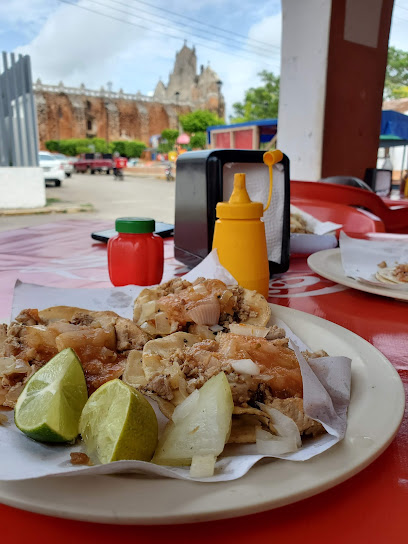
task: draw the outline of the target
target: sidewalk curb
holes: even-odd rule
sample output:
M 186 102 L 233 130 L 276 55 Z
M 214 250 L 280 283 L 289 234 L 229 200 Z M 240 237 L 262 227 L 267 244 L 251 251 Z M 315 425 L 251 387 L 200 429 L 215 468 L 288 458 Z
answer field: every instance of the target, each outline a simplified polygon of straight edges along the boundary
M 95 211 L 95 208 L 91 205 L 86 204 L 72 205 L 66 205 L 54 205 L 46 206 L 39 208 L 32 208 L 10 209 L 0 209 L 0 216 L 11 216 L 30 215 L 43 214 L 64 213 L 69 214 L 73 213 L 90 212 Z

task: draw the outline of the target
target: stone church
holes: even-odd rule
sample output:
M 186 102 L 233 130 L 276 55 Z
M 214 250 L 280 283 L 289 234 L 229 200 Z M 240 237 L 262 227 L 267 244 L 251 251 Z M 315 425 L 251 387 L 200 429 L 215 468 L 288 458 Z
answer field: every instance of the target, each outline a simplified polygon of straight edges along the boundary
M 125 93 L 122 89 L 117 92 L 112 91 L 110 82 L 99 90 L 88 89 L 82 84 L 79 88 L 66 87 L 62 82 L 58 85 L 45 85 L 38 79 L 34 86 L 40 145 L 40 149 L 45 149 L 45 141 L 50 140 L 95 137 L 105 138 L 108 142 L 115 140 L 141 140 L 149 146 L 151 137 L 160 133 L 167 128 L 178 129 L 178 116 L 200 109 L 209 109 L 223 118 L 225 107 L 219 77 L 209 66 L 201 68 L 197 74 L 197 60 L 195 48 L 190 48 L 185 44 L 177 54 L 174 69 L 170 74 L 167 86 L 160 80 L 152 96 L 146 96 L 138 92 L 134 94 Z

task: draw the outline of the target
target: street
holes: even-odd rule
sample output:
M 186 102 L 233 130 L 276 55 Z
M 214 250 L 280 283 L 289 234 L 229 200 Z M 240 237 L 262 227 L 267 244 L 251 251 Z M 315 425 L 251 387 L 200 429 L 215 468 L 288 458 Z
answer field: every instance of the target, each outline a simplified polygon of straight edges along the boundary
M 175 182 L 169 182 L 151 177 L 139 177 L 125 176 L 124 181 L 113 181 L 113 175 L 97 174 L 75 174 L 64 180 L 61 187 L 49 186 L 46 190 L 47 200 L 51 203 L 76 205 L 81 204 L 92 204 L 96 210 L 92 212 L 84 212 L 66 215 L 66 213 L 40 214 L 8 216 L 0 216 L 0 231 L 53 222 L 68 219 L 105 219 L 114 221 L 117 217 L 126 216 L 144 216 L 151 217 L 158 221 L 174 224 L 175 198 Z

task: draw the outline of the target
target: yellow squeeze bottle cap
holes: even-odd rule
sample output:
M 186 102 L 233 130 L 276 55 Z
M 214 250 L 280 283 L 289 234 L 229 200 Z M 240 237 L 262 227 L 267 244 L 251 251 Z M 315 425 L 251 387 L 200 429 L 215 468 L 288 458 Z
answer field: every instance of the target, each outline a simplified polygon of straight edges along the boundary
M 228 202 L 219 202 L 216 207 L 216 214 L 219 219 L 258 219 L 263 216 L 263 204 L 260 202 L 252 202 L 246 189 L 245 174 L 243 173 L 238 173 L 234 175 L 234 189 Z

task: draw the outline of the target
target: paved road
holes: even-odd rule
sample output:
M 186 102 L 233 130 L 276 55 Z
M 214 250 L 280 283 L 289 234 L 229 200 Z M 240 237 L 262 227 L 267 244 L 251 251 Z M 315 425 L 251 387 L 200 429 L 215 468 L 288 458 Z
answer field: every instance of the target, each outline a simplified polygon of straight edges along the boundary
M 152 217 L 159 221 L 174 223 L 175 195 L 175 183 L 149 177 L 139 178 L 128 176 L 122 181 L 113 181 L 113 176 L 105 175 L 75 174 L 63 182 L 61 187 L 47 187 L 47 199 L 55 199 L 72 204 L 93 204 L 95 212 L 85 212 L 69 215 L 69 218 L 83 219 L 87 218 L 112 220 L 121 216 L 145 216 Z M 63 220 L 67 218 L 67 214 L 59 213 L 60 214 L 29 215 L 0 217 L 0 231 Z

